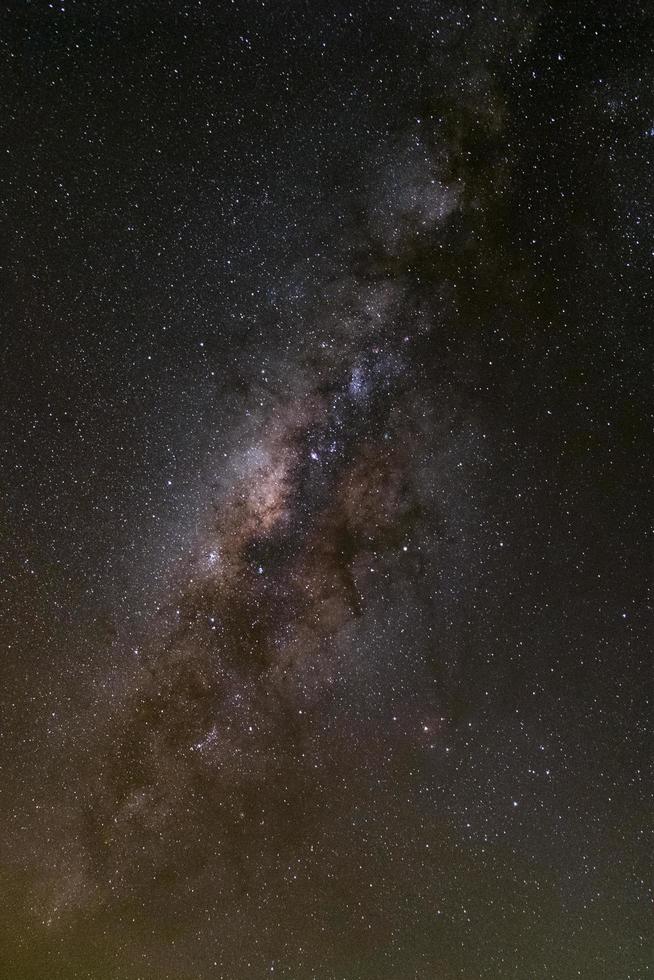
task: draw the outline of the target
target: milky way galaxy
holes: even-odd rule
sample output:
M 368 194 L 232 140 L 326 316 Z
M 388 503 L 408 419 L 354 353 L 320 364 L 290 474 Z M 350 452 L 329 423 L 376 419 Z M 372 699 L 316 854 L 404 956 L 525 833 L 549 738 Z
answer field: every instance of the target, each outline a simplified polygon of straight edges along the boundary
M 652 65 L 643 9 L 599 4 L 358 4 L 133 2 L 102 9 L 82 1 L 41 10 L 12 3 L 3 17 L 9 62 L 1 86 L 7 158 L 0 166 L 4 224 L 0 253 L 8 281 L 3 378 L 3 640 L 0 973 L 11 980 L 257 980 L 392 980 L 638 978 L 647 975 L 646 868 L 647 659 L 642 642 L 645 582 L 642 369 L 646 365 L 645 244 L 651 237 L 651 129 L 642 84 Z
M 102 877 L 124 881 L 126 867 L 140 869 L 138 888 L 160 887 L 160 877 L 175 860 L 188 861 L 197 837 L 203 842 L 193 860 L 209 863 L 210 880 L 248 876 L 242 840 L 255 850 L 257 869 L 283 853 L 285 862 L 318 831 L 331 785 L 344 766 L 353 731 L 333 731 L 323 716 L 325 706 L 342 697 L 353 677 L 374 691 L 376 672 L 383 673 L 398 655 L 397 639 L 385 633 L 390 620 L 422 618 L 427 635 L 434 630 L 428 602 L 443 561 L 447 505 L 439 502 L 443 417 L 449 421 L 448 445 L 452 442 L 453 410 L 425 380 L 415 348 L 441 330 L 447 309 L 402 268 L 447 239 L 452 215 L 462 213 L 459 177 L 447 184 L 436 152 L 431 157 L 414 134 L 405 137 L 411 153 L 419 149 L 419 169 L 401 156 L 383 183 L 381 213 L 394 227 L 377 232 L 375 207 L 346 249 L 377 252 L 352 275 L 327 274 L 324 290 L 304 313 L 298 348 L 276 357 L 275 376 L 292 381 L 266 403 L 252 406 L 255 425 L 231 464 L 233 474 L 199 537 L 198 553 L 173 587 L 173 623 L 144 650 L 144 675 L 111 731 L 113 746 L 86 818 L 91 824 L 92 859 L 101 861 Z M 416 651 L 414 670 L 433 671 L 430 652 Z M 438 710 L 447 713 L 447 691 L 433 694 Z M 401 266 L 391 274 L 383 266 L 390 257 Z M 180 808 L 187 828 L 177 835 Z M 206 839 L 215 832 L 218 838 L 207 852 Z M 292 848 L 285 842 L 292 824 Z M 370 633 L 380 634 L 372 649 Z

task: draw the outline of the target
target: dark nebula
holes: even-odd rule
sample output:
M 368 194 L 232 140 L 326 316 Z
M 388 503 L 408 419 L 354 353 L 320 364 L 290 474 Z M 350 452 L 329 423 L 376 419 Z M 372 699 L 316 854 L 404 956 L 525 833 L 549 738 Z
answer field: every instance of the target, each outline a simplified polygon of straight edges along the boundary
M 276 976 L 299 980 L 641 979 L 650 969 L 647 911 L 651 675 L 645 633 L 647 455 L 646 418 L 654 134 L 650 19 L 644 4 L 408 3 L 129 2 L 106 5 L 59 0 L 54 4 L 10 3 L 3 12 L 0 264 L 5 284 L 2 403 L 2 733 L 0 975 L 11 980 L 242 980 Z

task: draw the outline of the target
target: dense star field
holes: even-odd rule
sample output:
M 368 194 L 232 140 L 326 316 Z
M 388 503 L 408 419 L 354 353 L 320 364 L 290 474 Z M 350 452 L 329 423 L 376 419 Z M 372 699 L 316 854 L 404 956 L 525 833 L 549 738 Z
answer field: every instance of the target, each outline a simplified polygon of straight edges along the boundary
M 638 980 L 651 969 L 650 657 L 646 637 L 649 340 L 654 186 L 653 21 L 646 3 L 588 3 L 290 0 L 9 1 L 0 13 L 0 272 L 2 284 L 0 415 L 0 976 L 9 980 L 455 980 Z

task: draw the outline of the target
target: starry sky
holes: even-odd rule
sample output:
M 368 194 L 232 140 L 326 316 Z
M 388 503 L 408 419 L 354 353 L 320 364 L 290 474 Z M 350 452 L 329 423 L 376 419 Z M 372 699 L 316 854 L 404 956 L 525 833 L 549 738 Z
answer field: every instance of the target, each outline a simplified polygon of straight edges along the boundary
M 7 0 L 0 15 L 0 644 L 0 976 L 13 980 L 477 980 L 637 980 L 650 969 L 651 667 L 646 641 L 648 384 L 654 186 L 653 20 L 645 2 L 218 0 Z

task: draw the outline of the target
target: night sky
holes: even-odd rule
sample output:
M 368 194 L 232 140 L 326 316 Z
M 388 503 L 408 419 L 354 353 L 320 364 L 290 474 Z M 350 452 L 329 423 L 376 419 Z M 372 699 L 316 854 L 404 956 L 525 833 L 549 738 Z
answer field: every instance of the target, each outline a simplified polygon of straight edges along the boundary
M 648 426 L 654 180 L 653 19 L 643 3 L 260 0 L 7 0 L 0 14 L 0 977 L 7 980 L 455 980 L 637 980 L 651 969 L 650 657 L 646 637 Z

